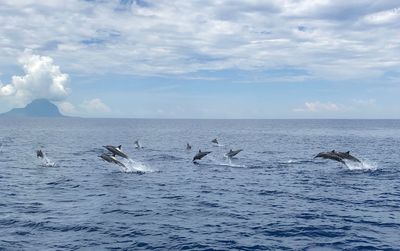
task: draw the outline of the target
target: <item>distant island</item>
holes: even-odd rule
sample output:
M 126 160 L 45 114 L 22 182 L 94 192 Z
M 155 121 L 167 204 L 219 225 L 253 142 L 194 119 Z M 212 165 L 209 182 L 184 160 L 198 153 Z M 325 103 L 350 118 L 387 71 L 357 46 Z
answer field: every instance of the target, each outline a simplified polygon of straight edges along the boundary
M 13 117 L 17 118 L 32 117 L 43 117 L 54 118 L 67 117 L 63 115 L 59 111 L 58 107 L 46 99 L 36 99 L 29 104 L 27 105 L 23 108 L 15 108 L 5 113 L 1 114 L 0 113 L 0 117 Z

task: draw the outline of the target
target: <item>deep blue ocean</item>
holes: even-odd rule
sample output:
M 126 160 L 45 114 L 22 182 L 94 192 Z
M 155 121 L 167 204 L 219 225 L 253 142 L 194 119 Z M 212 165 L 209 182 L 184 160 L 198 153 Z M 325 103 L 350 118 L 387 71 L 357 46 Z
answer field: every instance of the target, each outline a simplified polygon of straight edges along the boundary
M 0 119 L 0 250 L 253 250 L 400 250 L 400 120 L 152 120 L 130 119 Z M 363 161 L 362 165 L 345 165 L 330 160 L 312 159 L 318 152 L 334 150 L 349 151 Z M 130 161 L 119 159 L 126 164 L 125 168 L 101 160 L 98 156 L 106 151 L 102 145 L 122 145 L 122 150 L 129 155 Z M 198 149 L 213 151 L 196 165 L 191 162 Z M 223 157 L 231 148 L 244 150 L 232 160 Z M 36 149 L 42 149 L 46 155 L 44 161 L 36 158 Z M 143 148 L 135 149 L 134 140 L 139 140 Z M 215 147 L 210 141 L 217 137 L 220 145 Z M 190 152 L 185 149 L 188 141 L 193 147 Z

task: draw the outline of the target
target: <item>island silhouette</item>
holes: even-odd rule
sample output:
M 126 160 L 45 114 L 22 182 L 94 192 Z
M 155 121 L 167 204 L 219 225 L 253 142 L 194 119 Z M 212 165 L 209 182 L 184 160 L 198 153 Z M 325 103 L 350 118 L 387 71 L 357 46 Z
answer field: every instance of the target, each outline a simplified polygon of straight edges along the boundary
M 14 108 L 7 112 L 2 114 L 0 114 L 0 117 L 15 117 L 19 118 L 28 117 L 43 117 L 52 118 L 67 117 L 60 113 L 60 112 L 57 106 L 53 104 L 53 103 L 46 99 L 38 99 L 34 100 L 23 108 Z

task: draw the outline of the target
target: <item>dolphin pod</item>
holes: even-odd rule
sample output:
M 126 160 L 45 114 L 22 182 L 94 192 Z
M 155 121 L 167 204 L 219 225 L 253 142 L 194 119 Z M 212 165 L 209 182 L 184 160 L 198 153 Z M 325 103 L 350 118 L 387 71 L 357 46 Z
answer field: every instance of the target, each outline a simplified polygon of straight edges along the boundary
M 351 155 L 350 152 L 351 151 L 343 152 L 338 152 L 334 150 L 333 150 L 329 152 L 321 152 L 314 157 L 314 159 L 317 158 L 330 159 L 345 164 L 345 160 L 348 160 L 360 163 L 362 162 L 357 158 Z

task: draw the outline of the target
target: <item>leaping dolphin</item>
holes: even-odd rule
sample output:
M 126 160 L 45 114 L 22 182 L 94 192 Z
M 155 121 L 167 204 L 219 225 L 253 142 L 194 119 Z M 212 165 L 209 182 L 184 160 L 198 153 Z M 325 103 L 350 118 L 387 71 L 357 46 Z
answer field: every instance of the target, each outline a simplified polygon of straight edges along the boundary
M 218 140 L 216 139 L 218 138 L 216 138 L 211 141 L 211 142 L 215 144 L 219 144 Z
M 348 152 L 335 152 L 337 155 L 343 159 L 345 159 L 356 162 L 361 163 L 361 161 L 357 158 L 351 155 L 350 156 L 350 151 L 346 151 Z
M 37 158 L 44 158 L 44 154 L 43 154 L 42 150 L 37 150 L 36 152 Z
M 242 151 L 244 150 L 242 149 L 236 150 L 234 152 L 231 148 L 230 151 L 225 155 L 229 158 L 231 158 L 235 156 Z
M 314 157 L 314 159 L 317 158 L 329 159 L 337 161 L 341 163 L 345 164 L 345 163 L 342 158 L 335 154 L 337 153 L 333 151 L 330 152 L 321 152 Z
M 192 146 L 188 143 L 187 142 L 186 149 L 187 150 L 191 150 Z
M 115 155 L 117 155 L 124 158 L 128 159 L 128 157 L 125 153 L 121 151 L 121 147 L 123 146 L 120 145 L 117 147 L 110 145 L 105 145 L 107 146 L 102 146 L 105 148 Z
M 116 164 L 120 166 L 125 167 L 125 165 L 121 162 L 116 159 L 115 156 L 110 155 L 105 153 L 104 153 L 98 157 L 102 158 L 102 159 L 107 162 Z
M 322 152 L 315 156 L 314 158 L 321 158 L 334 160 L 342 163 L 345 164 L 345 161 L 343 160 L 350 160 L 356 162 L 361 163 L 361 161 L 355 157 L 351 155 L 349 151 L 347 152 L 337 152 L 334 150 L 333 150 L 329 152 Z
M 192 161 L 195 162 L 195 160 L 200 160 L 204 157 L 210 153 L 212 152 L 210 151 L 206 151 L 202 152 L 200 149 L 199 151 L 194 157 Z

